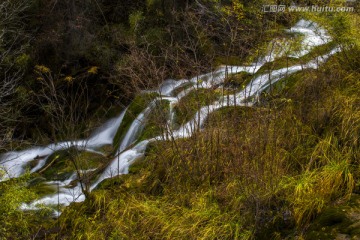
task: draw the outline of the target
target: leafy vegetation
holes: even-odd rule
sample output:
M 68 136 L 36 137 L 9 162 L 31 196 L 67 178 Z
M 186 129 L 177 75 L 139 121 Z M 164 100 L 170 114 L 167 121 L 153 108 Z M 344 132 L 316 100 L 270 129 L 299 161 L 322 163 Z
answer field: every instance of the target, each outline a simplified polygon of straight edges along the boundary
M 29 212 L 25 212 L 20 209 L 21 205 L 24 203 L 32 200 L 36 197 L 33 191 L 29 190 L 27 187 L 27 181 L 29 177 L 28 174 L 20 178 L 16 179 L 0 184 L 0 209 L 1 215 L 0 220 L 0 229 L 1 227 L 0 236 L 1 239 L 8 239 L 12 238 L 25 239 L 32 233 L 33 221 L 38 221 L 37 216 L 41 214 L 41 222 L 47 219 L 45 211 L 40 211 L 37 213 Z
M 14 12 L 9 26 L 5 15 L 0 13 L 0 26 L 5 35 L 0 34 L 0 76 L 9 76 L 0 89 L 0 152 L 27 147 L 26 141 L 46 143 L 88 136 L 91 129 L 102 119 L 131 102 L 117 131 L 112 146 L 106 145 L 102 149 L 108 156 L 71 148 L 55 152 L 47 158 L 46 164 L 34 174 L 27 173 L 18 178 L 0 182 L 0 239 L 271 239 L 313 239 L 358 238 L 360 218 L 359 196 L 360 122 L 360 70 L 359 17 L 357 13 L 338 14 L 288 13 L 266 14 L 261 7 L 269 1 L 170 1 L 164 0 L 108 1 L 104 0 L 83 4 L 77 1 L 5 0 L 0 7 Z M 188 78 L 215 68 L 220 64 L 244 64 L 260 57 L 267 51 L 268 42 L 275 36 L 285 37 L 280 31 L 302 17 L 311 19 L 326 27 L 333 37 L 332 42 L 315 48 L 308 54 L 299 58 L 284 56 L 264 65 L 257 74 L 261 74 L 288 66 L 305 63 L 338 47 L 342 49 L 317 69 L 308 69 L 288 75 L 264 91 L 254 106 L 229 106 L 219 109 L 208 116 L 201 131 L 195 131 L 190 138 L 150 142 L 144 157 L 138 157 L 129 169 L 129 174 L 106 179 L 91 193 L 89 187 L 99 172 L 108 166 L 133 122 L 152 101 L 154 109 L 143 124 L 145 130 L 137 137 L 137 142 L 169 132 L 169 101 L 152 92 L 138 92 L 151 89 L 167 78 Z M 194 89 L 174 105 L 175 123 L 179 126 L 189 121 L 200 108 L 243 89 L 256 76 L 243 72 L 227 76 L 223 85 L 217 85 L 210 89 Z M 66 207 L 59 218 L 53 218 L 51 209 L 44 207 L 34 211 L 23 210 L 21 205 L 58 190 L 42 183 L 67 179 L 74 173 L 78 178 L 69 185 L 80 183 L 87 200 Z M 295 36 L 291 36 L 293 48 L 299 47 Z M 34 158 L 29 167 L 36 166 L 41 159 Z M 175 95 L 189 86 L 176 88 Z M 313 5 L 323 1 L 311 1 Z

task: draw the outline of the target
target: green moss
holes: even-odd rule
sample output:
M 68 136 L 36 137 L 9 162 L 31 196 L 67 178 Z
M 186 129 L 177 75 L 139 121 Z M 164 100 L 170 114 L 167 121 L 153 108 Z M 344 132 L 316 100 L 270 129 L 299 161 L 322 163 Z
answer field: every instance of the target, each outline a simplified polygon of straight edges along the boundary
M 103 146 L 98 150 L 108 156 L 112 154 L 111 153 L 114 151 L 114 147 L 111 145 L 105 145 Z
M 0 183 L 0 229 L 1 227 L 0 236 L 1 239 L 28 239 L 32 227 L 37 227 L 36 224 L 33 224 L 33 217 L 35 217 L 39 214 L 29 213 L 21 210 L 21 204 L 33 201 L 37 197 L 35 193 L 28 188 L 26 183 L 28 180 L 29 174 L 26 174 L 16 179 L 11 179 L 7 181 Z
M 299 59 L 285 56 L 274 60 L 275 61 L 270 62 L 266 62 L 258 71 L 256 75 L 258 76 L 267 72 L 276 70 L 284 68 L 293 66 L 299 63 Z
M 304 70 L 300 72 L 293 73 L 287 76 L 272 84 L 266 89 L 263 91 L 260 97 L 260 102 L 267 102 L 271 101 L 273 104 L 282 105 L 284 102 L 292 100 L 285 98 L 282 98 L 287 95 L 291 95 L 295 88 L 294 87 L 296 84 L 304 78 L 304 75 L 308 74 L 310 75 L 315 71 L 311 69 L 307 70 Z
M 87 151 L 83 152 L 82 152 L 78 155 L 76 161 L 77 159 L 78 163 L 82 169 L 86 170 L 91 169 L 95 169 L 100 167 L 108 163 L 109 159 L 100 154 L 95 153 L 91 152 L 85 152 Z
M 71 162 L 67 161 L 68 155 L 68 154 L 67 150 L 62 150 L 54 153 L 48 157 L 46 165 L 41 169 L 38 171 L 41 175 L 42 176 L 48 180 L 64 180 L 70 177 L 74 171 L 74 167 L 73 167 Z
M 76 170 L 75 164 L 79 169 L 84 170 L 95 169 L 100 168 L 108 163 L 109 159 L 99 154 L 91 152 L 80 152 L 75 149 L 70 149 L 58 151 L 54 153 L 48 158 L 47 163 L 43 168 L 38 171 L 40 175 L 48 180 L 59 180 L 63 181 L 69 178 Z
M 32 191 L 38 195 L 36 196 L 43 197 L 51 194 L 55 194 L 57 191 L 57 190 L 56 186 L 52 186 L 44 183 L 45 182 L 41 182 L 34 185 L 30 187 L 31 191 Z
M 218 92 L 210 89 L 197 89 L 199 90 L 194 90 L 180 100 L 178 104 L 174 107 L 175 115 L 175 124 L 180 125 L 181 125 L 185 123 L 191 119 L 200 108 L 204 106 L 209 105 L 219 98 L 222 94 Z
M 330 42 L 319 46 L 314 47 L 309 53 L 299 58 L 299 63 L 306 63 L 314 59 L 319 56 L 321 56 L 327 54 L 337 46 L 337 43 L 333 41 Z
M 118 149 L 120 145 L 122 140 L 125 136 L 127 132 L 127 131 L 137 116 L 147 107 L 149 103 L 157 97 L 158 97 L 158 93 L 143 93 L 145 94 L 138 95 L 133 101 L 128 108 L 114 138 L 113 143 L 114 149 Z
M 334 239 L 338 234 L 342 234 L 351 235 L 356 234 L 356 231 L 351 233 L 351 228 L 349 232 L 349 226 L 351 226 L 352 222 L 346 215 L 346 210 L 340 206 L 332 206 L 324 210 L 314 221 L 311 225 L 306 235 L 306 239 Z
M 113 189 L 124 184 L 127 178 L 129 178 L 129 176 L 127 175 L 120 175 L 115 177 L 103 180 L 96 188 L 96 190 L 102 190 L 109 189 L 107 190 Z
M 239 73 L 230 75 L 225 81 L 224 83 L 224 87 L 230 87 L 236 89 L 236 91 L 238 91 L 242 90 L 249 84 L 253 77 L 253 75 L 249 73 L 245 72 L 241 72 Z M 231 94 L 235 93 L 233 91 L 228 93 L 225 91 L 224 95 L 225 94 Z
M 145 140 L 160 135 L 166 129 L 166 125 L 169 117 L 170 112 L 169 111 L 169 101 L 165 100 L 160 100 L 156 102 L 156 105 L 149 115 L 143 131 L 140 137 L 139 136 L 139 141 Z

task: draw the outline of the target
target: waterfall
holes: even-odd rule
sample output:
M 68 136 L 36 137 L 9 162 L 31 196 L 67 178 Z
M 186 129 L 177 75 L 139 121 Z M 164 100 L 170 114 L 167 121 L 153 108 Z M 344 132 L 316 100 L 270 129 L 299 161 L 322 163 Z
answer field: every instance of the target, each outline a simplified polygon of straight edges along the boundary
M 134 142 L 139 134 L 140 134 L 144 127 L 146 119 L 148 115 L 151 111 L 155 104 L 155 101 L 152 101 L 146 109 L 137 116 L 129 128 L 125 136 L 122 141 L 119 149 L 118 152 L 119 153 L 125 150 L 128 146 Z
M 154 141 L 167 139 L 167 136 L 157 136 L 151 139 L 137 142 L 149 115 L 154 108 L 156 101 L 163 100 L 169 101 L 169 116 L 167 130 L 174 138 L 182 138 L 189 137 L 202 126 L 209 114 L 225 106 L 250 106 L 254 103 L 251 100 L 256 98 L 273 84 L 291 74 L 307 69 L 316 69 L 335 53 L 339 52 L 340 48 L 335 48 L 328 53 L 317 57 L 302 65 L 295 65 L 260 74 L 257 73 L 263 65 L 285 55 L 295 58 L 299 58 L 306 55 L 315 47 L 329 43 L 331 39 L 326 31 L 311 21 L 301 20 L 287 32 L 301 34 L 301 50 L 291 52 L 285 39 L 280 43 L 285 46 L 274 53 L 268 48 L 263 56 L 259 57 L 257 61 L 247 66 L 221 66 L 217 70 L 188 79 L 174 80 L 170 79 L 165 81 L 156 89 L 150 92 L 158 92 L 161 96 L 152 101 L 133 121 L 124 136 L 116 155 L 107 167 L 91 185 L 90 190 L 95 189 L 103 180 L 127 173 L 130 165 L 139 158 L 143 157 L 148 144 Z M 87 151 L 95 151 L 103 145 L 112 144 L 114 137 L 126 113 L 126 109 L 116 118 L 110 120 L 104 124 L 87 139 L 53 144 L 43 147 L 38 147 L 22 151 L 5 153 L 0 158 L 0 165 L 6 169 L 9 177 L 18 177 L 23 174 L 28 164 L 36 158 L 40 161 L 30 172 L 36 172 L 45 165 L 47 157 L 56 151 L 74 146 Z M 181 126 L 176 130 L 172 129 L 175 114 L 174 107 L 178 102 L 193 90 L 204 88 L 208 89 L 223 84 L 227 76 L 242 72 L 255 75 L 249 84 L 242 90 L 234 94 L 221 98 L 207 106 L 201 107 L 191 120 Z M 47 196 L 28 205 L 23 205 L 23 209 L 35 209 L 38 204 L 50 205 L 59 203 L 66 206 L 73 202 L 83 201 L 85 197 L 81 191 L 80 185 L 71 188 L 67 186 L 78 177 L 73 174 L 70 178 L 62 182 L 47 182 L 46 184 L 59 187 L 59 193 Z M 274 44 L 278 41 L 274 39 L 270 44 Z
M 92 190 L 97 187 L 97 185 L 103 181 L 103 180 L 117 176 L 123 174 L 127 174 L 129 166 L 137 159 L 142 157 L 149 143 L 155 140 L 156 139 L 148 139 L 150 140 L 145 140 L 140 142 L 133 147 L 121 153 L 113 159 L 111 163 L 105 170 L 98 178 L 96 182 L 92 185 L 90 189 Z
M 115 136 L 116 132 L 120 125 L 123 119 L 126 112 L 126 110 L 119 115 L 119 116 L 115 118 L 110 120 L 103 125 L 96 131 L 91 135 L 88 141 L 88 146 L 96 147 L 105 145 L 110 144 L 112 144 L 114 136 Z

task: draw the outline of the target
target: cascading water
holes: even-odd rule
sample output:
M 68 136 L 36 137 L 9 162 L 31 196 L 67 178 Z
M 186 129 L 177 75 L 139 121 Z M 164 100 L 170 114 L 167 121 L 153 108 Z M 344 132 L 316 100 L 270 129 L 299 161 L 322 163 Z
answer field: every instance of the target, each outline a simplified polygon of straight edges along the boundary
M 155 102 L 151 102 L 147 108 L 137 116 L 131 125 L 122 141 L 119 149 L 118 152 L 119 153 L 123 152 L 129 145 L 135 141 L 138 135 L 142 130 L 144 127 L 145 122 L 148 115 L 154 106 L 155 104 Z
M 101 127 L 91 135 L 87 143 L 89 147 L 90 146 L 94 148 L 108 144 L 112 144 L 114 138 L 117 130 L 119 127 L 123 119 L 126 112 L 126 110 L 121 113 L 119 117 L 112 119 L 107 122 Z
M 153 109 L 156 101 L 165 100 L 169 102 L 169 112 L 168 130 L 174 138 L 190 137 L 194 131 L 201 127 L 209 114 L 224 106 L 251 106 L 260 93 L 288 75 L 307 69 L 315 69 L 332 55 L 341 50 L 336 48 L 324 55 L 307 62 L 306 64 L 290 66 L 261 74 L 257 74 L 260 68 L 265 64 L 285 55 L 295 58 L 299 58 L 311 52 L 314 47 L 329 43 L 331 39 L 324 29 L 319 28 L 314 22 L 302 20 L 288 31 L 302 36 L 300 50 L 292 51 L 286 41 L 282 42 L 282 48 L 274 52 L 272 47 L 268 49 L 264 56 L 260 57 L 258 61 L 248 66 L 222 66 L 213 72 L 197 76 L 189 80 L 167 80 L 157 89 L 153 91 L 162 95 L 154 100 L 136 117 L 127 131 L 119 147 L 116 152 L 116 156 L 91 185 L 90 191 L 94 190 L 103 180 L 122 174 L 126 174 L 130 165 L 137 159 L 142 158 L 149 143 L 153 141 L 167 139 L 167 136 L 159 136 L 136 143 L 137 139 L 143 130 L 147 118 Z M 30 172 L 35 172 L 41 169 L 46 163 L 47 157 L 57 151 L 74 146 L 85 151 L 95 151 L 103 145 L 111 144 L 125 114 L 126 109 L 120 116 L 107 122 L 88 139 L 70 142 L 52 144 L 46 147 L 39 147 L 17 152 L 11 152 L 1 155 L 0 165 L 7 170 L 7 177 L 18 177 L 23 173 L 30 162 L 36 158 L 40 161 Z M 202 107 L 191 120 L 176 130 L 172 129 L 175 114 L 173 108 L 181 99 L 194 89 L 209 88 L 222 85 L 228 75 L 234 74 L 244 72 L 255 75 L 248 85 L 236 94 L 224 97 L 207 106 Z M 24 204 L 22 209 L 35 209 L 38 204 L 54 205 L 59 203 L 66 206 L 73 202 L 83 201 L 85 197 L 81 190 L 80 182 L 74 187 L 69 187 L 70 183 L 76 180 L 77 176 L 73 174 L 66 180 L 62 182 L 58 181 L 45 183 L 51 186 L 56 185 L 59 189 L 58 193 L 47 196 L 28 205 Z M 175 94 L 175 90 L 180 90 L 177 94 Z M 273 40 L 271 44 L 277 41 Z
M 96 151 L 96 149 L 108 144 L 111 144 L 115 135 L 116 131 L 120 124 L 125 114 L 125 110 L 116 118 L 112 119 L 108 121 L 96 131 L 89 139 L 83 140 L 71 141 L 63 142 L 55 144 L 51 144 L 45 147 L 38 147 L 27 150 L 16 152 L 10 152 L 2 155 L 0 159 L 0 163 L 2 167 L 6 170 L 6 175 L 3 180 L 7 178 L 11 178 L 18 177 L 24 173 L 29 163 L 35 159 L 40 159 L 39 164 L 29 171 L 34 172 L 40 169 L 45 163 L 48 156 L 55 152 L 63 149 L 67 149 L 71 147 L 77 147 L 79 150 Z
M 123 174 L 127 174 L 129 166 L 137 159 L 142 157 L 143 156 L 147 146 L 150 142 L 154 141 L 156 139 L 148 139 L 150 140 L 145 140 L 140 142 L 133 147 L 121 153 L 115 158 L 113 159 L 111 163 L 99 177 L 96 182 L 92 185 L 90 189 L 92 190 L 96 188 L 99 183 L 106 179 L 114 177 Z

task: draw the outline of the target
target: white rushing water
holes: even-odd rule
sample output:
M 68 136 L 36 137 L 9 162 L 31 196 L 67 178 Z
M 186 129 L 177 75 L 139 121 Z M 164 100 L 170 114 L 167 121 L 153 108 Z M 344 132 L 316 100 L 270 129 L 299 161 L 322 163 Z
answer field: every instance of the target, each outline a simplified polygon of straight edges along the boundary
M 0 165 L 5 169 L 6 173 L 3 179 L 18 177 L 24 173 L 29 163 L 35 160 L 39 160 L 39 163 L 32 169 L 30 169 L 30 172 L 34 172 L 38 170 L 45 165 L 48 156 L 55 152 L 63 149 L 67 149 L 71 147 L 76 147 L 80 150 L 85 150 L 93 152 L 98 148 L 108 144 L 112 144 L 113 139 L 120 124 L 124 116 L 125 112 L 124 110 L 117 118 L 112 119 L 108 121 L 104 124 L 91 135 L 89 139 L 63 142 L 55 144 L 51 144 L 45 147 L 36 147 L 26 150 L 9 152 L 1 155 L 0 160 Z
M 126 110 L 125 110 L 117 117 L 108 121 L 92 134 L 88 140 L 87 144 L 92 147 L 95 148 L 99 146 L 107 145 L 108 144 L 112 144 L 116 133 L 123 119 L 126 112 Z
M 294 33 L 299 33 L 303 35 L 304 37 L 301 43 L 302 47 L 300 51 L 294 52 L 296 53 L 289 55 L 292 57 L 300 57 L 305 55 L 309 53 L 314 47 L 322 45 L 330 42 L 331 41 L 331 37 L 330 36 L 325 29 L 321 28 L 317 23 L 310 21 L 309 21 L 302 19 L 293 27 L 289 30 L 289 32 Z
M 99 183 L 100 183 L 104 180 L 110 178 L 123 174 L 127 174 L 128 172 L 129 167 L 133 162 L 142 157 L 143 157 L 145 151 L 147 147 L 150 142 L 155 141 L 155 139 L 149 139 L 140 142 L 133 147 L 121 153 L 113 159 L 111 163 L 105 170 L 98 178 L 95 183 L 91 186 L 91 190 L 95 189 Z
M 311 21 L 301 20 L 288 31 L 301 35 L 301 51 L 292 51 L 285 40 L 273 40 L 270 44 L 284 45 L 274 52 L 272 47 L 266 50 L 265 56 L 260 57 L 258 61 L 247 66 L 222 66 L 212 72 L 194 77 L 188 80 L 184 79 L 176 81 L 171 79 L 163 82 L 158 89 L 151 90 L 162 95 L 151 102 L 134 120 L 125 134 L 113 160 L 91 185 L 90 190 L 95 189 L 103 180 L 127 173 L 130 165 L 138 159 L 143 157 L 149 143 L 158 140 L 168 139 L 168 136 L 159 136 L 136 143 L 143 130 L 148 116 L 154 108 L 156 101 L 163 100 L 169 101 L 169 119 L 167 125 L 167 134 L 174 138 L 182 138 L 190 136 L 202 127 L 209 114 L 225 106 L 251 106 L 261 93 L 280 80 L 294 73 L 307 69 L 316 69 L 335 53 L 339 52 L 340 48 L 335 48 L 327 54 L 319 56 L 303 65 L 295 65 L 260 74 L 256 74 L 263 65 L 285 55 L 298 58 L 308 54 L 314 47 L 329 43 L 331 39 L 326 31 Z M 38 147 L 22 151 L 3 154 L 0 158 L 0 165 L 6 169 L 8 177 L 18 177 L 23 174 L 26 168 L 31 161 L 38 158 L 38 163 L 30 172 L 35 172 L 41 169 L 46 163 L 47 157 L 56 151 L 74 146 L 87 151 L 95 151 L 103 145 L 111 144 L 125 114 L 126 110 L 116 118 L 110 120 L 93 133 L 88 139 L 54 144 L 44 147 Z M 242 90 L 232 95 L 221 98 L 210 105 L 202 107 L 189 122 L 181 126 L 176 131 L 172 128 L 175 116 L 174 107 L 179 101 L 192 91 L 202 88 L 212 88 L 221 86 L 229 75 L 241 72 L 246 72 L 255 75 L 248 85 Z M 79 183 L 74 187 L 69 187 L 70 183 L 76 180 L 77 176 L 74 172 L 66 181 L 46 182 L 49 186 L 56 186 L 60 192 L 45 197 L 27 205 L 23 204 L 22 209 L 36 209 L 38 204 L 53 205 L 60 204 L 66 206 L 73 202 L 84 201 L 85 197 L 81 190 Z
M 134 142 L 140 133 L 143 129 L 144 128 L 146 119 L 149 114 L 155 105 L 155 101 L 152 101 L 146 109 L 137 116 L 129 128 L 127 132 L 120 145 L 120 147 L 118 151 L 117 152 L 118 154 L 122 152 Z

